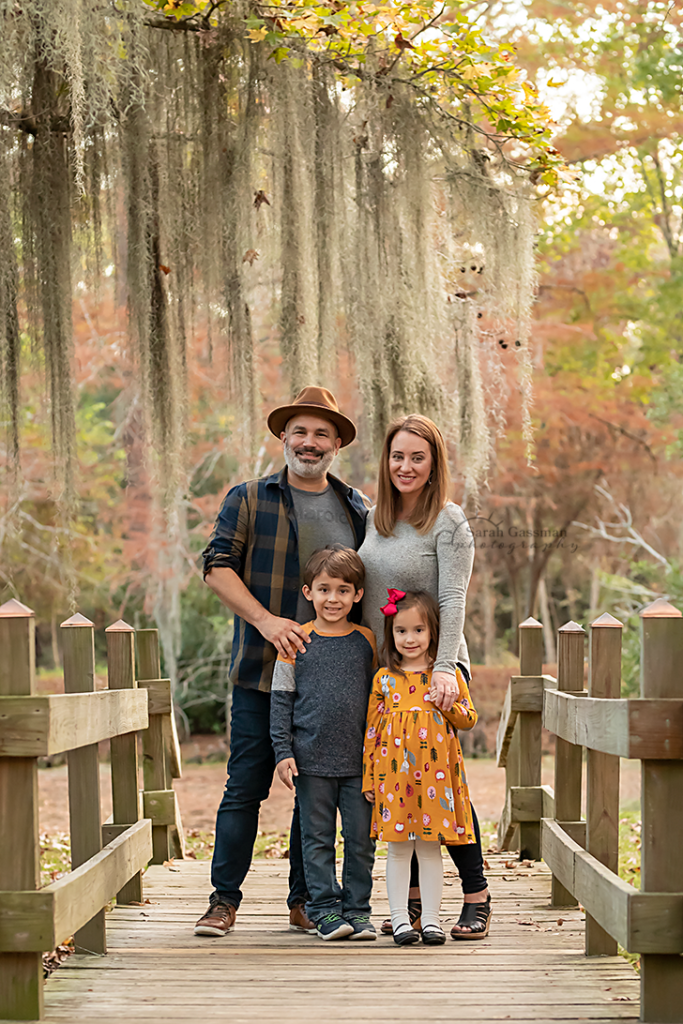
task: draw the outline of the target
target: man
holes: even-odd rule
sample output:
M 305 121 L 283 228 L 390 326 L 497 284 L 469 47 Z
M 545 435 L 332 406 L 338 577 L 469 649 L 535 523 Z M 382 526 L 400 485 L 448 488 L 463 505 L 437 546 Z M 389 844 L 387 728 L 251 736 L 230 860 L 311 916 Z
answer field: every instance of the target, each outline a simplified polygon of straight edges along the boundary
M 268 429 L 282 440 L 286 468 L 268 478 L 243 483 L 230 490 L 223 503 L 210 541 L 203 554 L 205 581 L 235 615 L 230 674 L 234 686 L 231 719 L 231 747 L 226 788 L 217 816 L 210 907 L 194 928 L 197 935 L 223 936 L 232 929 L 242 897 L 241 886 L 251 862 L 261 802 L 269 795 L 275 764 L 269 729 L 271 679 L 277 654 L 291 659 L 311 641 L 301 625 L 315 616 L 302 592 L 303 568 L 314 551 L 337 543 L 357 550 L 364 538 L 367 507 L 361 494 L 327 472 L 340 449 L 352 442 L 357 431 L 351 420 L 340 412 L 334 396 L 324 388 L 305 387 L 290 405 L 275 409 L 268 418 Z M 314 931 L 303 907 L 308 897 L 304 875 L 298 805 L 295 801 L 290 840 L 289 910 L 291 931 Z

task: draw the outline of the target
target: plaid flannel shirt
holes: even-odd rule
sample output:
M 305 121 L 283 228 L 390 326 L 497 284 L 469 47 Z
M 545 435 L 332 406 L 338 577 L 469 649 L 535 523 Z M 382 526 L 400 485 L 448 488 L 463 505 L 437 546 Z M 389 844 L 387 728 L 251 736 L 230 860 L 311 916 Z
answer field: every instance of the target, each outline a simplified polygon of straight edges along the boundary
M 203 553 L 204 576 L 214 567 L 227 567 L 235 571 L 255 598 L 273 615 L 294 619 L 297 611 L 299 580 L 298 530 L 291 492 L 287 480 L 287 471 L 283 470 L 269 477 L 240 484 L 230 490 L 224 500 L 208 545 Z M 277 653 L 275 646 L 266 640 L 254 626 L 235 614 L 233 640 L 229 676 L 233 683 L 249 688 L 269 692 Z M 328 479 L 345 510 L 354 534 L 356 550 L 362 544 L 365 534 L 365 522 L 369 505 L 360 493 L 340 480 L 328 474 Z

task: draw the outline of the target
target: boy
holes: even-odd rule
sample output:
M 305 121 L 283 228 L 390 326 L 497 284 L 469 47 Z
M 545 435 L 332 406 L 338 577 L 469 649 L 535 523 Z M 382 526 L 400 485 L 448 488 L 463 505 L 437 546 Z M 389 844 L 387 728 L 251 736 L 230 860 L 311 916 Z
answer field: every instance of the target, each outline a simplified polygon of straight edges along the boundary
M 305 875 L 310 898 L 306 911 L 321 939 L 376 939 L 376 932 L 369 918 L 375 843 L 370 837 L 371 805 L 363 798 L 361 786 L 363 739 L 372 676 L 377 667 L 376 646 L 372 631 L 348 622 L 349 611 L 362 599 L 365 569 L 356 551 L 337 544 L 315 552 L 305 565 L 303 594 L 313 605 L 316 618 L 304 626 L 312 642 L 292 659 L 279 656 L 274 670 L 271 697 L 271 733 L 279 778 L 292 790 L 295 782 L 300 809 Z M 340 810 L 344 843 L 343 891 L 338 884 L 335 868 L 336 811 Z

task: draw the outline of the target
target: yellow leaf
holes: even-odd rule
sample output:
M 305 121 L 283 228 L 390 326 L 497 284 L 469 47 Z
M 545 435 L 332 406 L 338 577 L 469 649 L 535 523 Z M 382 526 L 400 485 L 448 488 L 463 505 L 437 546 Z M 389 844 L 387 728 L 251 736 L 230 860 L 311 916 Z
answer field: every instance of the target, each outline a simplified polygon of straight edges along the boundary
M 486 75 L 495 66 L 490 63 L 482 62 L 477 64 L 469 66 L 461 71 L 461 77 L 468 81 Z
M 559 87 L 564 84 L 566 84 L 560 81 L 555 81 L 551 79 L 551 80 L 547 81 L 546 85 L 550 87 L 556 88 Z
M 260 42 L 264 39 L 267 34 L 267 30 L 264 25 L 263 27 L 256 29 L 249 29 L 247 33 L 248 38 L 252 41 L 256 42 Z

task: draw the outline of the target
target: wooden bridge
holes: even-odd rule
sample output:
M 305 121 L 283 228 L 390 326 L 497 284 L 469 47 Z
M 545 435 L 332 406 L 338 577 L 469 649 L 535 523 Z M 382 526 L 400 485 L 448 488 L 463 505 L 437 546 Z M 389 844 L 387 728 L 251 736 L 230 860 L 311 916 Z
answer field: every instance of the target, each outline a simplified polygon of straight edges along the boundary
M 107 630 L 108 691 L 94 691 L 93 625 L 78 614 L 64 624 L 64 695 L 35 695 L 33 614 L 15 600 L 0 607 L 0 984 L 0 1020 L 104 1023 L 202 1020 L 290 1022 L 323 1017 L 328 1021 L 427 1021 L 683 1021 L 683 619 L 673 607 L 658 601 L 643 612 L 642 698 L 623 702 L 619 697 L 621 625 L 605 615 L 591 627 L 588 691 L 584 691 L 584 631 L 571 622 L 560 631 L 558 680 L 541 675 L 541 626 L 531 619 L 521 626 L 520 676 L 512 677 L 501 719 L 497 756 L 506 770 L 507 794 L 498 836 L 504 849 L 520 843 L 522 856 L 487 855 L 495 915 L 491 935 L 483 942 L 448 942 L 445 947 L 398 949 L 388 937 L 369 944 L 327 943 L 286 930 L 287 862 L 257 862 L 250 873 L 235 931 L 223 939 L 198 939 L 191 932 L 210 891 L 209 864 L 183 859 L 183 834 L 172 784 L 180 769 L 169 682 L 160 678 L 157 634 L 118 623 Z M 73 871 L 41 890 L 38 877 L 37 758 L 67 750 Z M 615 872 L 618 854 L 618 757 L 643 759 L 643 839 L 642 892 L 620 881 Z M 111 737 L 113 821 L 101 825 L 96 744 Z M 541 724 L 557 735 L 555 791 L 540 785 Z M 74 934 L 77 952 L 43 984 L 41 954 Z M 443 915 L 456 918 L 461 899 L 457 878 L 447 870 Z M 377 857 L 374 914 L 385 917 L 384 860 Z M 587 748 L 587 817 L 581 821 L 582 747 Z M 641 978 L 617 951 L 616 942 L 641 956 Z M 137 733 L 142 737 L 144 787 L 139 793 Z

